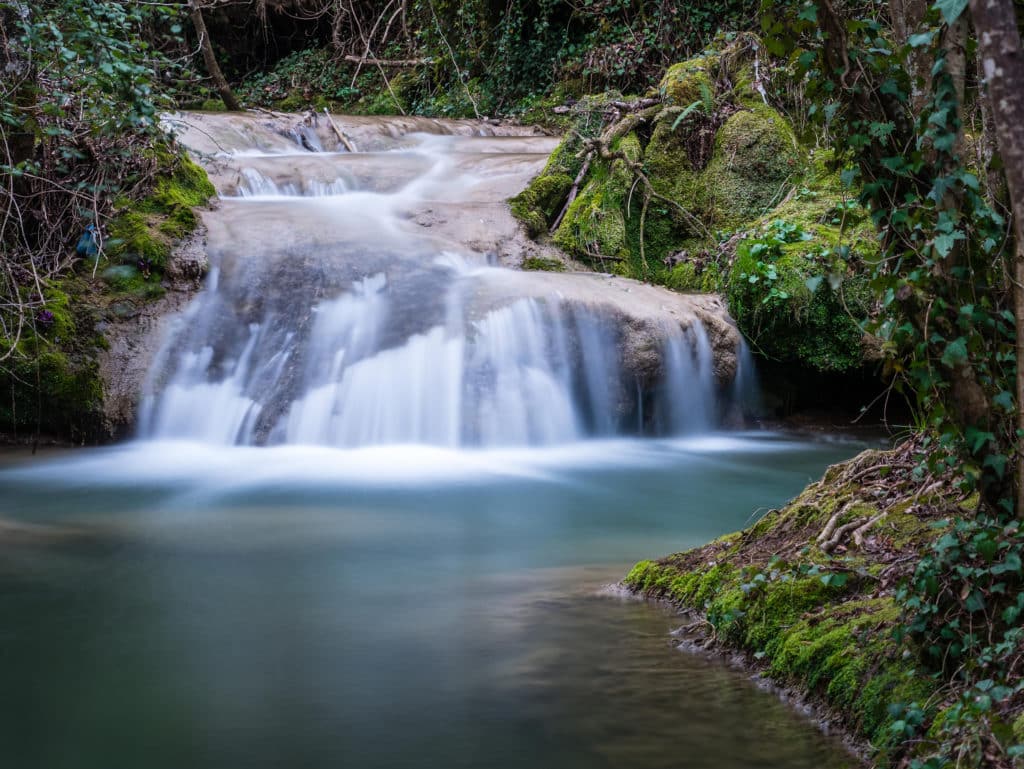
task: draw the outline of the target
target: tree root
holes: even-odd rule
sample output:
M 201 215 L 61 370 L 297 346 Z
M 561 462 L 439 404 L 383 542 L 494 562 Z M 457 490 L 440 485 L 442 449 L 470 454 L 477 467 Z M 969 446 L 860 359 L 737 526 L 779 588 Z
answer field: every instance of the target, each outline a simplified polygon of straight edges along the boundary
M 853 531 L 852 538 L 854 543 L 857 548 L 862 548 L 866 532 L 888 514 L 886 510 L 874 516 L 861 526 Z
M 832 515 L 816 539 L 817 543 L 822 546 L 831 539 L 835 531 L 838 522 L 852 506 L 854 502 L 849 502 L 844 505 Z
M 851 535 L 854 543 L 858 548 L 863 547 L 865 534 L 880 520 L 886 516 L 888 511 L 883 511 L 873 516 L 866 521 L 861 518 L 838 526 L 839 520 L 851 509 L 855 502 L 850 500 L 831 516 L 823 529 L 816 539 L 816 541 L 823 553 L 830 554 L 842 544 L 847 535 Z

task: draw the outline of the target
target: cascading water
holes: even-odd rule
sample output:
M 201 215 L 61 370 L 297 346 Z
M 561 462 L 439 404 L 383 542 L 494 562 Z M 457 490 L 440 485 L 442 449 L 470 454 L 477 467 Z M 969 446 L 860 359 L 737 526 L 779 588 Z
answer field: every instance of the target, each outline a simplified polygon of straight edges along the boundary
M 418 443 L 445 446 L 546 445 L 625 433 L 683 434 L 709 430 L 717 424 L 730 391 L 716 380 L 713 350 L 701 320 L 662 322 L 655 365 L 643 377 L 626 365 L 624 331 L 618 317 L 599 304 L 565 296 L 555 287 L 523 293 L 493 291 L 510 277 L 509 271 L 430 236 L 428 224 L 410 228 L 416 207 L 477 204 L 481 179 L 499 179 L 510 156 L 491 145 L 474 154 L 474 138 L 403 136 L 390 150 L 361 155 L 309 154 L 322 162 L 312 171 L 292 153 L 244 151 L 233 193 L 222 196 L 222 231 L 210 233 L 211 278 L 179 322 L 152 370 L 141 412 L 140 431 L 144 437 L 190 439 L 229 444 L 315 444 L 351 447 L 379 444 Z M 321 148 L 304 133 L 295 141 L 310 150 Z M 366 173 L 368 158 L 378 173 Z

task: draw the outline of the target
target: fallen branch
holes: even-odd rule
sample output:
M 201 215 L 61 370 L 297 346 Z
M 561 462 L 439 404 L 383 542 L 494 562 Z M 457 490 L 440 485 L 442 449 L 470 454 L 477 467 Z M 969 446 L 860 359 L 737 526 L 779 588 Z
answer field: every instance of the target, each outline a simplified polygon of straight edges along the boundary
M 435 61 L 430 57 L 411 59 L 383 59 L 372 57 L 362 57 L 354 55 L 345 55 L 344 60 L 361 65 L 367 64 L 376 66 L 391 67 L 411 67 L 422 66 L 431 64 Z
M 816 542 L 821 545 L 830 540 L 835 530 L 839 520 L 845 515 L 853 504 L 853 502 L 849 502 L 844 505 L 832 515 L 816 539 Z
M 635 100 L 630 102 L 615 100 L 608 102 L 609 105 L 621 111 L 628 112 L 634 112 L 646 109 L 653 106 L 661 104 L 661 99 L 658 97 L 648 97 Z
M 557 230 L 569 208 L 578 195 L 579 188 L 589 169 L 591 161 L 593 157 L 593 152 L 589 152 L 586 156 L 583 164 L 573 183 L 566 201 L 549 231 L 551 235 Z
M 841 544 L 846 535 L 860 528 L 864 523 L 862 519 L 857 520 L 843 525 L 836 529 L 832 537 L 823 543 L 821 546 L 822 553 L 830 554 Z
M 350 153 L 356 153 L 357 151 L 354 145 L 335 123 L 327 108 L 324 108 L 324 113 L 328 120 L 332 128 L 342 143 Z

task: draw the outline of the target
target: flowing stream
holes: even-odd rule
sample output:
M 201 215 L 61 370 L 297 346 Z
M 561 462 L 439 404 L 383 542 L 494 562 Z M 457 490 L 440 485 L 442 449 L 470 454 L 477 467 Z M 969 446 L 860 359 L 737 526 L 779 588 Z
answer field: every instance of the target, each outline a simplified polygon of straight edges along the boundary
M 541 168 L 554 143 L 546 137 L 498 136 L 477 124 L 355 119 L 342 125 L 362 151 L 342 154 L 323 125 L 285 131 L 254 119 L 186 115 L 184 140 L 203 157 L 223 197 L 207 217 L 210 269 L 204 289 L 168 329 L 145 384 L 137 439 L 114 447 L 42 456 L 0 455 L 0 681 L 0 747 L 6 766 L 47 769 L 512 767 L 591 768 L 837 769 L 857 765 L 838 744 L 734 669 L 671 648 L 672 613 L 628 599 L 611 587 L 634 561 L 691 547 L 746 525 L 861 445 L 725 430 L 743 417 L 756 386 L 749 355 L 716 299 L 673 294 L 607 276 L 529 273 L 508 268 L 522 248 L 503 202 Z

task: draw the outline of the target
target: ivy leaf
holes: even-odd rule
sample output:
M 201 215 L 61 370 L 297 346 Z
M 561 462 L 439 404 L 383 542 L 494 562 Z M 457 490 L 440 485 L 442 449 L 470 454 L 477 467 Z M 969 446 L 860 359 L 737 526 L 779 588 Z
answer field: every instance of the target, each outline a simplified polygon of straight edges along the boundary
M 952 368 L 959 364 L 966 362 L 968 356 L 967 351 L 966 341 L 963 337 L 959 337 L 948 343 L 942 356 L 941 360 L 943 364 Z
M 1014 401 L 1013 394 L 1007 390 L 1001 390 L 998 394 L 993 397 L 993 404 L 1001 408 L 1007 412 L 1012 412 L 1014 409 Z
M 940 11 L 946 24 L 951 25 L 962 15 L 968 4 L 968 0 L 937 0 L 933 7 Z
M 1022 568 L 1022 562 L 1021 557 L 1016 551 L 1009 551 L 1006 555 L 1002 563 L 993 566 L 990 570 L 992 574 L 996 575 L 1011 572 L 1019 574 Z
M 845 573 L 827 573 L 820 577 L 821 582 L 827 587 L 834 587 L 841 588 L 846 584 L 849 575 Z
M 937 31 L 933 30 L 930 30 L 925 32 L 912 35 L 908 38 L 908 44 L 913 48 L 918 48 L 930 45 Z
M 985 606 L 985 601 L 981 591 L 974 589 L 968 596 L 964 604 L 966 609 L 970 612 L 977 612 L 983 610 Z
M 821 284 L 823 280 L 823 276 L 817 276 L 809 278 L 805 281 L 805 285 L 810 293 L 813 294 L 817 291 Z
M 934 247 L 943 258 L 949 254 L 957 240 L 962 239 L 962 234 L 956 232 L 948 234 L 941 234 L 935 237 L 934 242 Z
M 817 6 L 813 3 L 806 3 L 798 14 L 798 19 L 805 20 L 813 23 L 817 23 Z
M 996 473 L 999 478 L 1004 478 L 1006 466 L 1008 461 L 1006 455 L 996 454 L 991 454 L 986 456 L 982 467 L 991 467 Z M 998 573 L 994 570 L 993 568 L 993 573 Z

